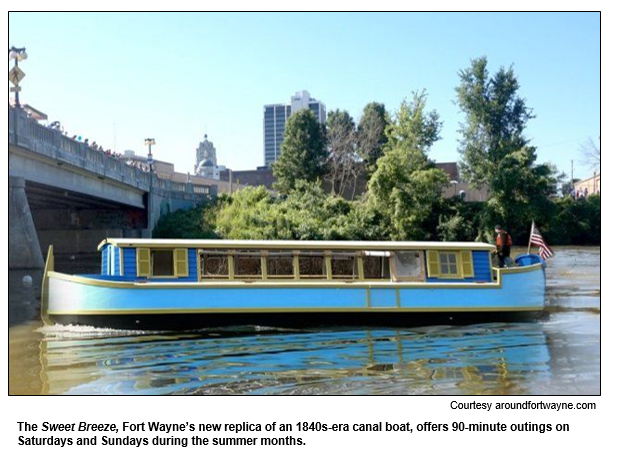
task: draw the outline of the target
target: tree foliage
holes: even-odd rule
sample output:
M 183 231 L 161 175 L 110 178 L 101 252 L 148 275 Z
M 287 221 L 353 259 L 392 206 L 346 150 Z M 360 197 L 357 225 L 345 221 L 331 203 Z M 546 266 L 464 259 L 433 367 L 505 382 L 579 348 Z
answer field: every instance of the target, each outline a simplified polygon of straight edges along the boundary
M 302 180 L 296 183 L 296 187 L 284 198 L 273 198 L 264 187 L 250 187 L 237 191 L 225 201 L 218 211 L 216 222 L 216 229 L 220 236 L 231 239 L 282 239 L 305 240 L 338 240 L 350 238 L 350 223 L 349 217 L 356 204 L 336 196 L 326 194 L 318 181 L 312 183 Z
M 278 204 L 277 210 L 280 215 L 286 217 L 291 234 L 290 238 L 298 240 L 340 240 L 349 239 L 346 227 L 347 217 L 353 207 L 353 203 L 337 196 L 329 195 L 325 193 L 319 182 L 310 183 L 302 181 L 297 183 L 297 188 L 287 197 L 285 201 Z
M 216 230 L 219 235 L 228 239 L 277 239 L 279 235 L 278 230 L 279 226 L 274 217 L 272 205 L 274 200 L 264 186 L 258 187 L 248 187 L 234 192 L 231 196 L 227 196 L 222 203 L 215 222 Z M 284 224 L 281 228 L 285 228 Z
M 466 202 L 460 197 L 454 197 L 445 201 L 439 215 L 437 230 L 438 239 L 442 241 L 475 241 L 482 232 L 481 218 L 483 210 L 484 204 L 476 202 Z
M 461 169 L 474 186 L 488 185 L 490 197 L 486 203 L 469 203 L 460 198 L 443 199 L 442 194 L 449 177 L 429 159 L 429 152 L 439 137 L 442 124 L 437 112 L 427 110 L 426 92 L 414 93 L 409 101 L 403 101 L 395 114 L 389 115 L 381 103 L 367 104 L 357 128 L 348 112 L 339 110 L 329 112 L 327 128 L 319 124 L 311 111 L 303 110 L 294 114 L 287 124 L 280 158 L 273 166 L 281 196 L 277 197 L 263 187 L 247 187 L 192 210 L 175 212 L 162 217 L 153 233 L 156 238 L 184 238 L 327 240 L 438 240 L 453 241 L 490 240 L 495 223 L 503 224 L 513 236 L 516 244 L 526 245 L 531 221 L 537 222 L 549 244 L 600 244 L 601 203 L 599 194 L 579 199 L 568 197 L 569 187 L 563 190 L 564 197 L 557 197 L 558 176 L 554 166 L 537 163 L 536 150 L 524 136 L 526 125 L 533 116 L 524 99 L 519 96 L 519 82 L 512 69 L 501 68 L 492 76 L 488 73 L 486 58 L 479 58 L 459 73 L 458 102 L 465 116 L 460 132 Z M 357 166 L 366 167 L 370 178 L 367 193 L 358 199 L 349 201 L 340 196 L 358 174 Z M 599 149 L 591 140 L 588 151 L 599 160 Z M 331 185 L 324 190 L 324 179 Z
M 463 174 L 473 186 L 488 185 L 489 199 L 483 215 L 485 228 L 489 229 L 496 223 L 504 224 L 513 235 L 523 235 L 532 219 L 538 220 L 551 210 L 549 197 L 556 192 L 557 180 L 554 168 L 548 165 L 537 165 L 536 148 L 530 145 L 524 134 L 528 121 L 534 117 L 532 111 L 518 93 L 520 86 L 512 68 L 500 68 L 493 76 L 489 75 L 486 58 L 473 59 L 470 67 L 459 72 L 460 85 L 456 88 L 459 106 L 465 115 L 465 122 L 460 126 L 461 137 L 459 150 L 462 156 L 461 166 Z
M 601 199 L 600 195 L 591 195 L 586 198 L 576 199 L 569 196 L 565 196 L 554 201 L 554 213 L 548 221 L 548 228 L 546 236 L 549 243 L 569 245 L 601 245 Z
M 377 168 L 369 182 L 368 191 L 369 199 L 376 208 L 384 213 L 384 218 L 388 223 L 389 232 L 393 239 L 429 239 L 435 235 L 437 217 L 434 213 L 442 201 L 442 190 L 446 186 L 448 178 L 444 171 L 435 167 L 434 163 L 428 158 L 428 152 L 434 142 L 438 140 L 441 127 L 441 123 L 435 111 L 426 112 L 426 92 L 414 93 L 410 102 L 403 101 L 387 131 L 388 139 L 384 149 L 384 154 L 377 162 Z
M 362 164 L 356 154 L 356 126 L 354 121 L 347 111 L 337 110 L 328 112 L 327 125 L 327 135 L 329 156 L 327 163 L 328 171 L 326 176 L 331 192 L 336 195 L 342 195 L 347 190 L 352 190 L 352 197 L 355 189 L 358 179 L 362 171 Z
M 224 195 L 217 201 L 190 210 L 171 213 L 162 217 L 152 235 L 157 238 L 208 239 L 279 239 L 302 240 L 394 240 L 401 239 L 388 217 L 389 212 L 381 209 L 379 205 L 367 198 L 351 201 L 325 193 L 318 183 L 300 181 L 297 189 L 284 199 L 273 198 L 263 187 L 250 187 L 240 190 L 229 196 Z M 554 198 L 550 203 L 551 215 L 536 222 L 550 245 L 600 245 L 601 229 L 601 203 L 599 194 L 576 200 L 570 197 Z M 446 241 L 472 241 L 485 231 L 484 241 L 489 239 L 490 231 L 483 228 L 482 219 L 487 203 L 468 203 L 459 198 L 453 198 L 436 205 L 427 223 L 425 234 L 431 238 Z M 516 237 L 517 244 L 526 246 L 529 229 L 527 228 L 524 236 Z
M 525 100 L 518 95 L 519 84 L 512 68 L 506 69 L 502 67 L 492 78 L 488 73 L 487 58 L 472 59 L 470 67 L 459 72 L 460 84 L 456 89 L 459 105 L 465 116 L 465 121 L 461 126 L 460 151 L 462 155 L 461 166 L 464 174 L 475 186 L 490 184 L 497 175 L 503 158 L 509 154 L 527 147 L 528 141 L 524 138 L 523 133 L 528 121 L 534 117 L 531 110 L 527 106 Z
M 383 155 L 383 150 L 387 140 L 386 129 L 389 123 L 389 116 L 383 103 L 372 102 L 365 106 L 358 126 L 357 135 L 357 150 L 358 154 L 364 161 L 367 167 L 367 171 L 369 175 L 375 170 L 378 159 Z
M 304 180 L 311 182 L 323 177 L 327 170 L 326 161 L 328 156 L 326 135 L 324 126 L 318 122 L 313 113 L 308 109 L 302 109 L 291 116 L 286 123 L 280 156 L 272 166 L 276 182 L 275 186 L 278 191 L 285 194 L 293 190 L 297 181 Z
M 199 205 L 194 208 L 186 210 L 181 210 L 161 216 L 153 232 L 153 238 L 159 238 L 196 239 L 213 239 L 218 238 L 215 228 L 215 223 L 218 205 L 218 201 L 213 201 Z

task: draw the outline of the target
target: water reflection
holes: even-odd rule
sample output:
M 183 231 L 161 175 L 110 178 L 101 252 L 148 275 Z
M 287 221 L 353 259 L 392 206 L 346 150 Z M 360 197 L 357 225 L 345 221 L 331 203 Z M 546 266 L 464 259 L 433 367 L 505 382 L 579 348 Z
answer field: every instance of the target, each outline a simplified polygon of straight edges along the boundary
M 51 394 L 184 394 L 189 393 L 212 394 L 230 393 L 285 394 L 318 394 L 331 393 L 368 394 L 495 394 L 546 393 L 540 386 L 554 384 L 555 367 L 564 370 L 563 362 L 556 362 L 551 350 L 555 345 L 545 323 L 479 325 L 463 327 L 434 327 L 410 330 L 341 330 L 306 332 L 255 331 L 249 327 L 245 331 L 166 334 L 113 333 L 56 327 L 35 330 L 30 348 L 38 347 L 37 361 L 29 367 L 31 382 L 22 386 L 33 393 L 32 370 L 38 369 L 39 392 Z M 571 355 L 565 362 L 577 364 L 581 360 Z M 12 393 L 27 392 L 15 389 Z M 563 348 L 562 339 L 557 346 Z
M 595 256 L 579 250 L 564 250 L 549 269 L 550 317 L 538 323 L 510 323 L 473 325 L 460 327 L 442 326 L 409 329 L 363 328 L 299 331 L 249 327 L 188 333 L 153 333 L 101 330 L 78 327 L 42 327 L 38 319 L 23 323 L 24 318 L 36 316 L 38 288 L 22 288 L 20 276 L 12 277 L 10 313 L 17 309 L 20 313 L 11 318 L 9 356 L 10 394 L 408 394 L 599 394 L 599 249 Z

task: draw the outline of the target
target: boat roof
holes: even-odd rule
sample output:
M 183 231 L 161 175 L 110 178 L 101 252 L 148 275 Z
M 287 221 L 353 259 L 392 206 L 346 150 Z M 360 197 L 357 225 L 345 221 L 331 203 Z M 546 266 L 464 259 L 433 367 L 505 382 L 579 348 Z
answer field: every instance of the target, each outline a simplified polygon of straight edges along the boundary
M 462 249 L 475 250 L 492 250 L 495 245 L 479 242 L 442 242 L 420 241 L 316 241 L 284 240 L 206 240 L 184 239 L 144 239 L 122 238 L 108 238 L 99 243 L 98 250 L 108 243 L 118 247 L 131 248 L 143 247 L 148 248 L 208 248 L 219 249 L 223 248 L 248 249 L 319 249 L 358 250 L 406 250 L 410 249 L 425 250 L 458 250 Z

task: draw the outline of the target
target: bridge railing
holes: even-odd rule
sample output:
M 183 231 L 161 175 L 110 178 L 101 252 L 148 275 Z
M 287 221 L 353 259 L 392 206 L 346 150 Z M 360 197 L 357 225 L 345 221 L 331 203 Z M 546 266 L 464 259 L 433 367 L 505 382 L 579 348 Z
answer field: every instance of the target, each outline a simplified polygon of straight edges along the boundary
M 102 177 L 112 179 L 127 184 L 144 191 L 150 191 L 150 185 L 161 190 L 194 195 L 203 195 L 216 196 L 216 186 L 200 186 L 196 189 L 192 184 L 160 179 L 154 175 L 150 178 L 151 174 L 129 165 L 121 158 L 110 156 L 83 143 L 63 135 L 60 131 L 43 126 L 29 117 L 25 111 L 14 108 L 9 108 L 9 142 L 54 159 L 58 162 L 78 167 L 94 173 Z

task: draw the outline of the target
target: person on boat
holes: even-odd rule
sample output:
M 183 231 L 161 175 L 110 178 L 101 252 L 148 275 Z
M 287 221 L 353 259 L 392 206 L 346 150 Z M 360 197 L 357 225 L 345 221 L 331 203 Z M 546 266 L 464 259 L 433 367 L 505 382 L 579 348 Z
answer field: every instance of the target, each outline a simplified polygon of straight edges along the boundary
M 512 243 L 513 245 L 512 239 L 508 232 L 501 227 L 501 225 L 495 225 L 495 234 L 496 252 L 498 259 L 499 268 L 502 268 L 506 266 L 510 266 L 512 261 L 511 262 L 510 254 Z

